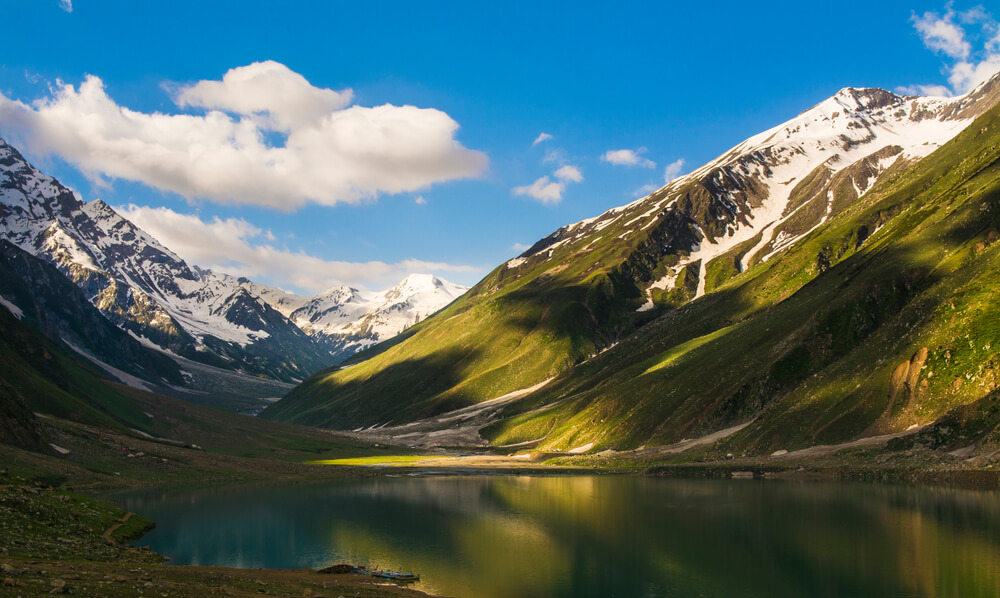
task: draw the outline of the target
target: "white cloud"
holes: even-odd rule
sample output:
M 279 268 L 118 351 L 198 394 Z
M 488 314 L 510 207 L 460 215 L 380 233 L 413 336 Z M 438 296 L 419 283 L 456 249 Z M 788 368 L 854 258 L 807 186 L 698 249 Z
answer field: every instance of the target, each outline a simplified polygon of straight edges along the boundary
M 553 139 L 553 136 L 547 133 L 543 132 L 533 141 L 532 146 L 537 145 L 545 141 Z
M 522 253 L 527 250 L 531 247 L 531 245 L 527 245 L 517 242 L 512 245 L 511 249 L 520 253 Z
M 59 5 L 61 9 L 68 13 L 72 13 L 73 11 L 72 0 L 59 0 Z
M 667 165 L 664 172 L 664 179 L 666 183 L 668 183 L 677 178 L 683 171 L 685 160 L 681 158 Z
M 340 92 L 314 87 L 301 75 L 292 71 L 284 65 L 274 61 L 264 61 L 229 70 L 223 77 L 222 81 L 201 81 L 193 85 L 180 87 L 175 93 L 175 102 L 180 107 L 194 107 L 217 110 L 259 118 L 261 128 L 286 132 L 321 121 L 327 115 L 345 108 L 351 103 L 353 91 L 349 89 Z
M 352 94 L 313 87 L 304 78 L 276 62 L 264 62 L 230 70 L 221 81 L 204 81 L 177 89 L 175 99 L 179 106 L 207 108 L 206 114 L 143 113 L 118 105 L 108 96 L 100 79 L 89 75 L 78 89 L 58 81 L 50 97 L 27 104 L 0 95 L 0 121 L 35 153 L 59 155 L 82 170 L 93 181 L 101 185 L 105 177 L 133 180 L 187 197 L 233 204 L 250 204 L 289 210 L 310 202 L 330 205 L 341 202 L 354 203 L 385 193 L 415 191 L 441 181 L 480 176 L 489 164 L 485 154 L 464 148 L 454 137 L 459 125 L 441 110 L 408 106 L 346 107 Z M 287 133 L 283 146 L 267 143 L 273 132 Z
M 421 195 L 422 196 L 418 196 L 414 199 L 414 203 L 418 205 L 426 205 L 427 203 L 426 199 Z
M 948 96 L 967 93 L 1000 71 L 1000 25 L 981 6 L 962 12 L 953 11 L 950 1 L 943 16 L 935 12 L 926 12 L 921 16 L 913 15 L 911 20 L 925 47 L 953 61 L 947 68 L 949 87 L 941 85 L 913 85 L 896 88 L 900 93 L 925 95 Z M 971 40 L 984 40 L 980 49 L 976 51 Z
M 242 219 L 216 217 L 206 222 L 196 215 L 178 213 L 166 208 L 155 208 L 130 205 L 116 208 L 122 215 L 150 234 L 189 263 L 238 276 L 242 276 L 310 294 L 345 283 L 377 289 L 393 285 L 409 274 L 431 272 L 479 272 L 481 268 L 409 259 L 392 264 L 379 261 L 359 262 L 330 261 L 298 251 L 277 248 L 265 242 L 275 240 L 273 235 Z
M 554 176 L 558 179 L 565 182 L 581 182 L 583 179 L 582 173 L 578 167 L 571 165 L 564 165 L 554 172 Z
M 544 176 L 536 180 L 532 184 L 513 188 L 512 192 L 516 195 L 528 196 L 547 204 L 561 201 L 563 192 L 568 184 L 582 182 L 583 178 L 581 170 L 574 165 L 564 164 L 552 174 L 556 180 L 551 180 L 549 176 Z
M 948 97 L 952 96 L 952 91 L 946 86 L 929 84 L 931 85 L 924 85 L 902 86 L 896 88 L 898 92 L 906 95 L 933 96 Z
M 971 46 L 965 37 L 965 31 L 961 26 L 953 22 L 956 13 L 949 8 L 943 18 L 935 12 L 926 12 L 921 18 L 915 15 L 911 17 L 914 27 L 920 35 L 926 47 L 936 52 L 940 52 L 952 58 L 965 60 L 971 52 Z
M 543 176 L 530 185 L 522 186 L 513 188 L 513 193 L 517 195 L 525 195 L 541 201 L 543 203 L 558 203 L 562 198 L 562 194 L 566 184 L 550 180 L 549 176 Z
M 629 149 L 609 150 L 602 155 L 601 159 L 614 165 L 633 166 L 638 166 L 648 168 L 654 168 L 656 163 L 641 156 L 647 149 L 642 147 L 635 150 Z
M 949 78 L 949 82 L 956 93 L 964 93 L 970 91 L 980 84 L 988 80 L 1000 71 L 1000 53 L 987 56 L 981 61 L 977 63 L 961 62 L 953 66 Z

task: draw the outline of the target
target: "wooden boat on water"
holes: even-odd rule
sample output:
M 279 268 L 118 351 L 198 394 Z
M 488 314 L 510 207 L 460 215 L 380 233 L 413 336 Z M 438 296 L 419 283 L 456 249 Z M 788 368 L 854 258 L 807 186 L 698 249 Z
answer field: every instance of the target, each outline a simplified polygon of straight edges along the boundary
M 362 574 L 377 578 L 384 579 L 396 582 L 413 582 L 421 580 L 419 574 L 413 572 L 407 573 L 382 569 L 369 569 L 364 566 L 356 567 L 356 572 Z
M 412 572 L 408 573 L 385 570 L 373 571 L 368 574 L 371 576 L 398 582 L 412 582 L 419 581 L 420 575 Z

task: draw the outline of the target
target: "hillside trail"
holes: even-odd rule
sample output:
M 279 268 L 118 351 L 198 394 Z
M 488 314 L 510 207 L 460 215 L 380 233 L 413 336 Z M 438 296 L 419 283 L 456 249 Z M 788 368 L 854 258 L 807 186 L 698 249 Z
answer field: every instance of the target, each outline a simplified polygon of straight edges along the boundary
M 102 536 L 108 544 L 115 544 L 114 540 L 110 537 L 112 533 L 123 525 L 133 516 L 133 512 L 128 512 L 116 523 L 112 525 L 109 529 L 104 532 Z

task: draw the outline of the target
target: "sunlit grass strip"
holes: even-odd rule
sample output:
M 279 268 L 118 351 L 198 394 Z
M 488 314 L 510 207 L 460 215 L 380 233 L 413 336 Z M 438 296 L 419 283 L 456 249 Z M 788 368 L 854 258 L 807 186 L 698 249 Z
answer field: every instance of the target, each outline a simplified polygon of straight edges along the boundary
M 668 366 L 681 357 L 691 351 L 736 329 L 739 325 L 735 325 L 719 329 L 711 333 L 692 339 L 674 347 L 667 351 L 657 358 L 657 362 L 644 371 L 642 375 L 648 374 Z
M 332 459 L 308 461 L 307 464 L 322 465 L 367 466 L 402 466 L 420 463 L 429 459 L 440 459 L 440 455 L 389 455 L 387 456 L 376 456 L 349 458 Z

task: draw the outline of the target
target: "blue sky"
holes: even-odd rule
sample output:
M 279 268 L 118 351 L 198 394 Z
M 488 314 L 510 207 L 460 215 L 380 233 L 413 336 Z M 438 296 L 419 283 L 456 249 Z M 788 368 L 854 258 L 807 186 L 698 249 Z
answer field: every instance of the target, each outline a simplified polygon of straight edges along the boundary
M 0 67 L 0 136 L 15 144 L 34 163 L 89 199 L 99 197 L 122 210 L 188 260 L 310 295 L 339 282 L 374 289 L 387 287 L 409 272 L 429 272 L 468 286 L 552 230 L 628 202 L 672 176 L 694 169 L 747 137 L 786 120 L 847 86 L 875 86 L 895 90 L 960 93 L 985 72 L 1000 68 L 1000 38 L 993 15 L 981 6 L 924 2 L 721 4 L 546 2 L 463 3 L 459 2 L 138 2 L 0 1 L 7 25 Z

